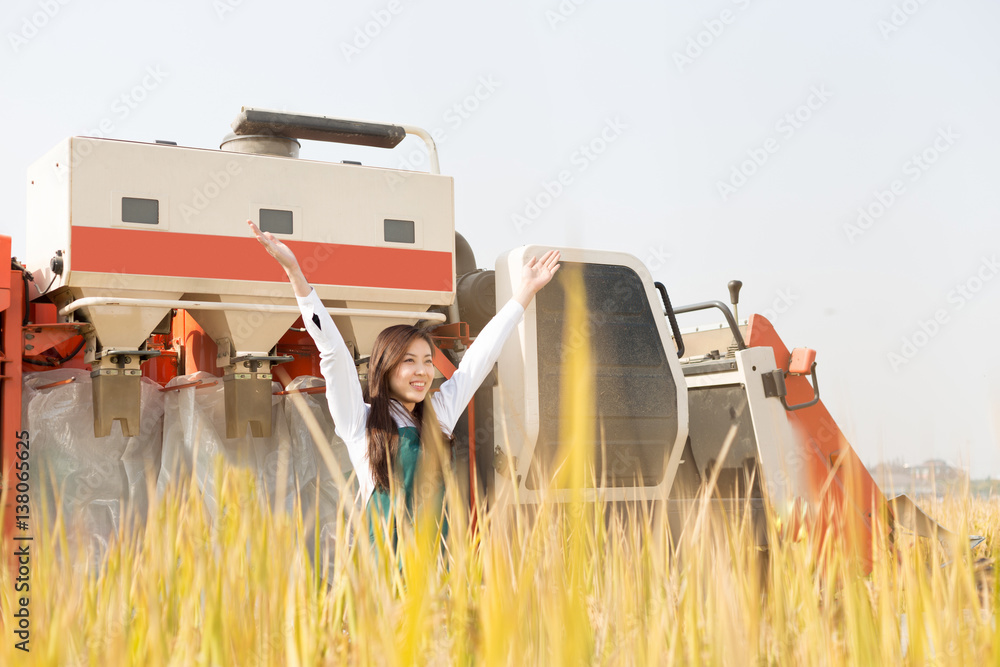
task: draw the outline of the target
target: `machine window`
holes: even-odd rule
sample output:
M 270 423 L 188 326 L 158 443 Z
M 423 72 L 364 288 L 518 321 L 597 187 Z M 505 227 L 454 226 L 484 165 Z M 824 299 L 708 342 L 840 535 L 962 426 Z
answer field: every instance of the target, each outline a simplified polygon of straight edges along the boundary
M 259 226 L 261 231 L 279 234 L 293 234 L 293 211 L 269 209 L 260 209 L 259 214 Z
M 122 222 L 148 224 L 159 224 L 158 214 L 159 202 L 155 199 L 150 199 L 122 197 Z
M 594 481 L 612 487 L 656 486 L 663 480 L 665 467 L 678 432 L 677 391 L 654 315 L 662 312 L 660 304 L 650 305 L 643 282 L 634 270 L 625 266 L 563 262 L 560 274 L 535 297 L 539 426 L 539 432 L 525 487 L 536 490 L 563 462 L 573 419 L 585 420 L 591 427 Z M 595 385 L 599 388 L 592 407 L 572 416 L 565 415 L 561 403 L 563 359 L 569 345 L 589 344 Z M 566 331 L 565 276 L 574 269 L 583 277 L 589 320 L 589 340 L 581 340 Z M 557 479 L 555 488 L 566 488 Z
M 414 222 L 409 220 L 404 220 L 384 219 L 384 239 L 386 242 L 407 243 L 415 243 L 415 229 Z

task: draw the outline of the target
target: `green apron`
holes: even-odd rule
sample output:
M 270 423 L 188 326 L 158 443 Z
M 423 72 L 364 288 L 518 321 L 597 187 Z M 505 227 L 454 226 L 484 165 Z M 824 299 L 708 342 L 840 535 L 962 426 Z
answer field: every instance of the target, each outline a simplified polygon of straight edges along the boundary
M 405 502 L 405 518 L 412 522 L 414 514 L 414 488 L 423 454 L 418 432 L 415 426 L 398 427 L 399 446 L 395 469 L 397 489 L 403 489 Z M 392 501 L 388 490 L 377 488 L 372 494 L 367 505 L 369 520 L 370 539 L 374 545 L 376 527 L 388 524 L 392 513 Z M 440 516 L 443 503 L 444 490 L 442 487 L 432 508 L 425 508 L 434 511 Z M 446 539 L 448 532 L 448 523 L 445 515 L 442 525 L 442 539 Z M 392 544 L 394 550 L 397 545 L 397 531 L 393 525 L 392 534 Z

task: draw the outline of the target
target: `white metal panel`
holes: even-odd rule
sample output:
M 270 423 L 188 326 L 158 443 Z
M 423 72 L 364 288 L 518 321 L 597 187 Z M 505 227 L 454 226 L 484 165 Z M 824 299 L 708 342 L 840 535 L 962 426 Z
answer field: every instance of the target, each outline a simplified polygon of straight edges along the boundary
M 71 217 L 70 182 L 71 178 L 70 159 L 73 139 L 69 138 L 62 141 L 29 167 L 27 174 L 27 203 L 26 266 L 34 275 L 36 289 L 42 290 L 52 282 L 51 289 L 56 289 L 62 285 L 62 279 L 58 277 L 52 283 L 53 275 L 49 268 L 50 261 L 56 250 L 63 250 L 64 268 L 63 277 L 71 271 L 71 259 L 68 255 Z
M 261 207 L 293 212 L 292 233 L 276 235 L 305 244 L 297 252 L 304 270 L 353 261 L 381 276 L 393 275 L 389 282 L 369 278 L 343 282 L 313 280 L 319 297 L 335 307 L 346 301 L 368 303 L 376 310 L 415 310 L 454 302 L 454 231 L 453 180 L 448 176 L 270 156 L 74 136 L 60 143 L 29 170 L 28 198 L 29 264 L 38 286 L 44 288 L 53 277 L 48 260 L 63 250 L 64 270 L 51 287 L 71 287 L 59 300 L 97 296 L 160 299 L 196 298 L 261 304 L 260 312 L 239 311 L 196 316 L 207 323 L 213 338 L 229 337 L 241 352 L 266 353 L 296 317 L 268 313 L 268 304 L 294 304 L 289 284 L 283 278 L 256 280 L 255 263 L 273 270 L 276 265 L 250 237 L 245 220 L 258 221 Z M 167 310 L 96 306 L 81 312 L 94 322 L 98 338 L 106 348 L 140 344 Z M 123 221 L 122 204 L 124 196 L 158 201 L 157 224 Z M 409 220 L 414 224 L 414 243 L 386 242 L 383 233 L 385 219 Z M 109 230 L 90 246 L 103 252 L 73 256 L 87 251 L 73 247 L 76 230 Z M 133 238 L 143 232 L 142 256 L 160 261 L 157 272 L 136 264 L 135 242 L 118 247 L 114 239 Z M 361 347 L 391 320 L 360 323 L 365 339 Z M 205 266 L 213 263 L 242 270 L 240 277 L 229 278 L 229 267 L 206 276 Z M 393 257 L 383 264 L 356 258 L 366 251 L 372 257 Z M 202 248 L 201 259 L 192 259 L 189 248 Z M 428 256 L 432 257 L 436 271 L 428 271 Z
M 766 497 L 779 516 L 786 517 L 793 509 L 795 498 L 806 500 L 810 498 L 802 445 L 790 424 L 785 409 L 778 397 L 766 397 L 761 376 L 777 368 L 771 347 L 746 348 L 736 353 L 740 381 L 744 384 L 755 431 L 762 477 L 767 490 Z
M 567 490 L 537 491 L 526 488 L 526 479 L 539 433 L 538 366 L 536 339 L 537 323 L 534 299 L 526 311 L 522 321 L 503 349 L 499 358 L 499 388 L 494 393 L 494 410 L 496 426 L 495 441 L 504 453 L 497 453 L 497 457 L 509 454 L 517 460 L 517 470 L 513 477 L 497 474 L 496 479 L 497 502 L 538 503 L 544 495 L 547 500 L 567 501 L 571 492 Z M 651 276 L 643 264 L 634 256 L 624 253 L 574 248 L 558 248 L 562 256 L 560 261 L 623 266 L 633 269 L 642 281 L 676 389 L 678 428 L 670 455 L 667 460 L 662 481 L 657 487 L 614 487 L 601 490 L 587 489 L 583 494 L 590 501 L 599 496 L 611 500 L 665 499 L 673 482 L 688 434 L 688 400 L 686 384 L 676 355 L 669 327 L 658 305 L 660 301 Z M 520 282 L 521 270 L 527 258 L 539 256 L 551 248 L 540 246 L 523 246 L 498 257 L 496 265 L 496 301 L 498 309 L 509 300 Z
M 67 139 L 32 167 L 35 184 L 29 186 L 29 260 L 37 281 L 44 287 L 51 278 L 47 262 L 57 248 L 71 255 L 69 227 L 131 228 L 157 232 L 246 238 L 250 203 L 298 212 L 291 239 L 321 243 L 454 252 L 453 179 L 447 176 L 280 157 L 81 137 Z M 184 278 L 184 257 L 177 257 L 177 276 L 130 276 L 130 287 L 142 291 L 163 289 L 168 292 L 261 295 L 267 281 Z M 453 301 L 454 260 L 452 256 L 451 282 L 434 289 L 407 290 L 353 286 L 316 285 L 321 299 L 351 299 L 385 303 L 448 305 Z M 159 199 L 163 224 L 156 225 L 121 222 L 121 196 Z M 385 242 L 382 237 L 383 219 L 414 220 L 416 241 L 412 244 Z M 99 272 L 73 275 L 70 256 L 63 276 L 68 284 L 83 287 L 105 287 L 109 279 Z M 263 254 L 246 261 L 268 261 Z M 77 158 L 66 168 L 71 151 Z

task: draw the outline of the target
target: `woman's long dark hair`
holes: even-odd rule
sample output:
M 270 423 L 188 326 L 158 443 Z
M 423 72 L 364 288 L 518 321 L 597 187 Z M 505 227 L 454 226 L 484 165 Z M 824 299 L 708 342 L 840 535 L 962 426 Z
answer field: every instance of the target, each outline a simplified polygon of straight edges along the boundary
M 434 347 L 432 339 L 426 331 L 409 325 L 396 325 L 384 329 L 375 339 L 368 366 L 368 383 L 365 400 L 371 405 L 366 425 L 367 453 L 375 488 L 388 491 L 390 487 L 390 474 L 398 453 L 399 445 L 398 431 L 392 412 L 389 381 L 411 344 L 418 339 L 426 340 L 433 354 Z M 415 404 L 413 412 L 414 424 L 420 434 L 424 418 L 425 400 Z

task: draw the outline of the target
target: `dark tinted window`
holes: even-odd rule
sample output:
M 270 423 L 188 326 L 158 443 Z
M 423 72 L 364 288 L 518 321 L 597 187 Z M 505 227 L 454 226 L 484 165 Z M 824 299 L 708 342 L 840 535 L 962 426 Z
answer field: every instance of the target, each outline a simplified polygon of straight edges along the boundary
M 260 230 L 277 234 L 293 234 L 293 211 L 268 209 L 260 209 Z
M 126 197 L 122 197 L 122 222 L 149 224 L 158 224 L 158 200 Z
M 662 481 L 665 464 L 677 434 L 676 389 L 655 319 L 662 316 L 659 304 L 651 309 L 641 278 L 629 267 L 563 262 L 563 270 L 536 296 L 539 399 L 539 435 L 532 463 L 532 472 L 552 471 L 562 463 L 558 458 L 562 440 L 571 419 L 585 419 L 591 428 L 595 454 L 594 471 L 599 485 L 603 475 L 606 486 L 654 486 Z M 563 276 L 573 270 L 581 271 L 585 284 L 596 395 L 594 412 L 580 415 L 562 415 L 560 408 L 561 361 L 568 346 L 585 344 L 578 332 L 565 333 L 565 297 Z M 528 488 L 538 488 L 534 473 L 527 481 Z
M 384 239 L 386 242 L 409 243 L 415 243 L 415 226 L 413 221 L 406 220 L 384 219 Z

